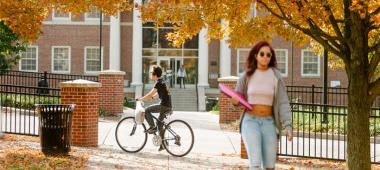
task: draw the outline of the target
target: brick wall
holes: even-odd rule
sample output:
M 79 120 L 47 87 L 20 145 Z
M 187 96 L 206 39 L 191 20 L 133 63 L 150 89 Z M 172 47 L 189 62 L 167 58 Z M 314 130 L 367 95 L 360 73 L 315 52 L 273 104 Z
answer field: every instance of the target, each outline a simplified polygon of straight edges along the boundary
M 123 113 L 123 109 L 124 89 L 124 78 L 125 72 L 120 71 L 116 71 L 108 70 L 106 71 L 102 71 L 99 75 L 99 81 L 102 85 L 99 92 L 100 104 L 100 108 L 104 109 L 107 113 L 113 114 L 115 115 Z
M 230 100 L 227 96 L 222 93 L 220 93 L 219 102 L 220 102 L 219 123 L 226 123 L 238 120 L 240 119 L 240 116 L 243 111 L 243 107 L 239 107 L 235 108 L 231 103 Z M 218 78 L 218 82 L 227 86 L 234 89 L 237 83 L 239 77 L 235 77 L 231 76 L 231 77 Z M 245 147 L 242 138 L 241 140 L 241 158 L 247 159 L 247 155 Z
M 75 108 L 73 113 L 72 122 L 72 145 L 89 147 L 90 146 L 98 146 L 98 121 L 99 99 L 99 93 L 100 83 L 97 83 L 84 80 L 76 80 L 74 81 L 64 82 L 60 84 L 61 90 L 61 104 L 75 104 Z
M 222 93 L 220 93 L 219 100 L 220 108 L 219 119 L 219 123 L 226 123 L 238 120 L 239 119 L 242 112 L 243 112 L 243 108 L 241 107 L 235 107 L 231 104 L 230 100 L 227 96 Z M 219 78 L 218 80 L 219 84 L 223 84 L 229 87 L 234 89 L 236 85 L 238 78 L 239 77 L 235 77 L 232 76 L 230 77 Z

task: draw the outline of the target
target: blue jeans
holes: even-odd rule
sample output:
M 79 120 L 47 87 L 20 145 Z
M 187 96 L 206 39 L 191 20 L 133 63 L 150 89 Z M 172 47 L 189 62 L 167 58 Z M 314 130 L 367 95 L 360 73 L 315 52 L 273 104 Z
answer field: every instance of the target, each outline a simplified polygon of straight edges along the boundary
M 250 114 L 246 112 L 242 124 L 242 136 L 247 152 L 249 160 L 250 166 L 250 170 L 261 169 L 261 167 L 266 168 L 275 168 L 276 156 L 276 152 L 277 138 L 276 129 L 273 117 L 269 116 L 270 117 L 262 117 L 250 115 Z

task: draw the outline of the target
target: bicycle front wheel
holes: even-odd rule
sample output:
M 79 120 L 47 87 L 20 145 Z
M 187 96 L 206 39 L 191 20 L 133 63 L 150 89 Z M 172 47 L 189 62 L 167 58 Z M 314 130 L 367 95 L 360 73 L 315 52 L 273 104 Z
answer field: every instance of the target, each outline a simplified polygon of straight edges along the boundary
M 115 131 L 115 135 L 117 143 L 121 149 L 125 151 L 130 153 L 134 153 L 140 151 L 145 145 L 147 141 L 147 133 L 145 133 L 146 128 L 144 124 L 137 124 L 135 121 L 134 117 L 126 117 L 119 121 Z
M 177 157 L 181 157 L 186 155 L 190 152 L 193 147 L 194 141 L 194 134 L 192 129 L 189 124 L 184 121 L 180 120 L 172 120 L 166 127 L 164 133 L 163 145 L 167 152 L 172 155 Z

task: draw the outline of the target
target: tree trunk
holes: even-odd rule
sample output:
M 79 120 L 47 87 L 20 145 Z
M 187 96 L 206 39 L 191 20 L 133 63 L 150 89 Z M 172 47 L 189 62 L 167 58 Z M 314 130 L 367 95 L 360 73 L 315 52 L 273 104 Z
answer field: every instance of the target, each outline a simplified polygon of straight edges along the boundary
M 349 170 L 370 170 L 370 139 L 369 122 L 369 118 L 371 111 L 371 102 L 368 95 L 368 82 L 367 71 L 368 67 L 365 67 L 364 61 L 353 60 L 351 66 L 349 71 L 348 69 L 349 77 L 349 82 L 348 113 L 348 118 L 347 125 L 348 129 L 347 134 L 347 140 L 348 144 L 347 153 L 347 162 Z M 357 55 L 363 55 L 362 53 Z M 361 57 L 367 57 L 366 55 Z

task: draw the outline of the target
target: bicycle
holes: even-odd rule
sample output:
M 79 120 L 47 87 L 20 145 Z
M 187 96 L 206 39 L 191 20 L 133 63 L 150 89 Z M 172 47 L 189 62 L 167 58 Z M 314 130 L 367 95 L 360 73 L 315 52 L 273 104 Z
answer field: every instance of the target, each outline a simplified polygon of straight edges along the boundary
M 168 118 L 172 113 L 172 110 L 166 112 L 166 118 L 161 122 L 156 116 L 152 115 L 152 116 L 156 121 L 156 125 L 159 121 L 163 124 L 164 136 L 162 140 L 159 134 L 159 131 L 153 133 L 153 143 L 155 146 L 159 146 L 163 144 L 164 149 L 170 154 L 177 157 L 182 157 L 188 154 L 192 150 L 194 142 L 194 134 L 192 129 L 190 125 L 186 122 L 178 119 L 170 121 L 167 124 L 164 120 Z M 146 131 L 146 127 L 144 123 L 140 124 L 136 123 L 134 116 L 130 116 L 121 119 L 118 123 L 115 132 L 116 141 L 120 148 L 126 152 L 130 153 L 134 153 L 138 152 L 143 149 L 147 142 L 148 134 Z M 177 148 L 180 151 L 176 151 Z

